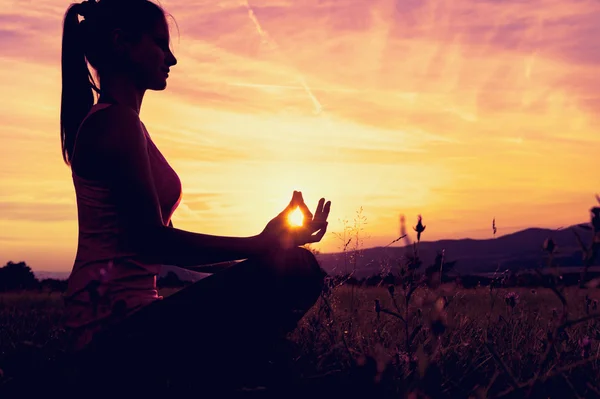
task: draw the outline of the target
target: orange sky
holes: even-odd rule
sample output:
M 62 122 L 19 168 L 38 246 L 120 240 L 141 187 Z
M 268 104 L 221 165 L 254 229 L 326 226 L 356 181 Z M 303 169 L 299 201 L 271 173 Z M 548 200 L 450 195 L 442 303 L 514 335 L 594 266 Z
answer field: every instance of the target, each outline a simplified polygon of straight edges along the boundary
M 499 235 L 531 226 L 556 227 L 586 221 L 600 183 L 598 172 L 599 124 L 600 4 L 596 1 L 563 1 L 303 0 L 200 1 L 166 0 L 161 2 L 177 21 L 172 30 L 173 48 L 180 63 L 173 67 L 166 91 L 147 93 L 140 115 L 160 149 L 181 177 L 184 191 L 183 201 L 173 218 L 176 227 L 202 233 L 235 236 L 255 235 L 288 203 L 293 190 L 301 190 L 313 210 L 321 196 L 333 201 L 328 234 L 317 248 L 334 252 L 342 244 L 332 232 L 342 232 L 342 219 L 352 221 L 361 205 L 368 220 L 365 246 L 384 245 L 398 237 L 398 215 L 403 212 L 414 226 L 419 213 L 427 226 L 423 239 L 491 237 L 491 218 L 496 217 Z M 69 2 L 0 0 L 0 165 L 0 262 L 26 260 L 34 270 L 71 270 L 77 242 L 77 212 L 69 168 L 62 163 L 59 137 L 61 21 Z

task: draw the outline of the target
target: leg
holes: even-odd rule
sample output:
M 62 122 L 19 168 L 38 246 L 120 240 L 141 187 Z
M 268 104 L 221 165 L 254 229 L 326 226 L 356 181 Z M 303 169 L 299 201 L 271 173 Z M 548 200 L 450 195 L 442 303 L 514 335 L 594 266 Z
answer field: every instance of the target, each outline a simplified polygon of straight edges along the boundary
M 314 303 L 320 294 L 325 274 L 311 252 L 301 247 L 246 260 L 227 270 L 204 279 L 140 311 L 99 338 L 94 349 L 105 368 L 118 364 L 125 366 L 122 372 L 140 371 L 142 379 L 145 374 L 143 365 L 167 364 L 171 370 L 177 373 L 182 372 L 209 375 L 216 378 L 232 365 L 243 364 L 248 360 L 265 353 L 268 346 L 295 327 L 297 322 Z M 130 366 L 132 360 L 136 365 Z

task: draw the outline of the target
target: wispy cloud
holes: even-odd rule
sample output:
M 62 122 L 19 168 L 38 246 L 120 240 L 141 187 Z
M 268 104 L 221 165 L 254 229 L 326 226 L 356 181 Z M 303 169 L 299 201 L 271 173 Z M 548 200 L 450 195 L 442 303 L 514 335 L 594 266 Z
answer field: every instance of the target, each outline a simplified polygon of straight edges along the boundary
M 323 196 L 333 201 L 330 231 L 338 230 L 337 219 L 351 218 L 361 205 L 369 219 L 368 232 L 375 237 L 396 234 L 398 213 L 429 215 L 430 237 L 486 236 L 493 215 L 506 226 L 568 224 L 586 218 L 596 180 L 600 89 L 598 44 L 600 4 L 593 0 L 566 2 L 555 0 L 516 1 L 316 0 L 250 0 L 196 1 L 161 0 L 178 23 L 180 36 L 172 28 L 173 46 L 179 62 L 173 69 L 166 92 L 147 92 L 141 115 L 152 137 L 181 178 L 184 189 L 183 201 L 173 217 L 177 226 L 195 231 L 232 236 L 255 234 L 286 205 L 293 190 L 302 190 L 312 206 Z M 2 239 L 4 256 L 27 259 L 30 252 L 41 262 L 64 265 L 72 254 L 77 232 L 75 197 L 69 170 L 61 161 L 59 142 L 61 20 L 69 3 L 41 0 L 24 6 L 12 0 L 0 0 L 0 118 L 3 122 L 0 131 L 0 230 L 10 229 L 14 241 Z M 34 248 L 49 248 L 55 263 L 35 255 Z M 336 249 L 335 237 L 327 235 L 320 246 L 325 250 Z M 62 239 L 52 247 L 48 236 Z M 458 221 L 470 219 L 468 228 Z

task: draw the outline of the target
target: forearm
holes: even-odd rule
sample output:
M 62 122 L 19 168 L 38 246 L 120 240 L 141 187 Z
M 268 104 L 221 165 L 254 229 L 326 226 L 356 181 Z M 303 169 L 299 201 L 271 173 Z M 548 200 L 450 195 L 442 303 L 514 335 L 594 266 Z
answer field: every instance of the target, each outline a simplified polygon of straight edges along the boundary
M 190 232 L 170 227 L 159 229 L 147 235 L 144 241 L 144 252 L 155 261 L 165 264 L 188 268 L 192 266 L 204 265 L 245 259 L 263 254 L 268 250 L 259 236 L 243 237 L 233 237 L 217 236 Z

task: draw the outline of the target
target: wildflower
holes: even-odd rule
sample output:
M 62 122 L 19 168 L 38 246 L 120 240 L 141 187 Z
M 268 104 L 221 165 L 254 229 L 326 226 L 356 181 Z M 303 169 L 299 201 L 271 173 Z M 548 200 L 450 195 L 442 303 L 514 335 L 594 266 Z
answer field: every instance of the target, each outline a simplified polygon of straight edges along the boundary
M 548 252 L 549 254 L 553 254 L 556 248 L 556 245 L 552 238 L 547 238 L 544 242 L 543 247 L 544 251 Z
M 590 256 L 595 257 L 600 247 L 600 207 L 595 207 L 590 210 L 592 214 L 591 222 L 593 230 L 593 240 L 591 249 L 592 253 Z
M 421 235 L 425 230 L 426 228 L 427 227 L 422 224 L 422 216 L 420 215 L 418 215 L 418 222 L 415 228 L 414 226 L 413 228 L 417 233 L 417 241 L 420 242 Z
M 378 299 L 375 299 L 375 310 L 378 316 L 379 316 L 379 315 L 381 311 L 380 303 Z
M 496 235 L 497 231 L 495 218 L 494 217 L 492 225 L 493 233 L 494 237 Z
M 591 214 L 592 212 L 591 223 L 593 228 L 594 234 L 596 237 L 600 232 L 600 207 L 594 207 L 590 209 Z
M 512 308 L 514 309 L 514 308 L 519 302 L 519 295 L 515 292 L 510 292 L 506 295 L 505 300 L 506 304 Z
M 447 324 L 447 314 L 445 308 L 447 304 L 447 300 L 445 296 L 441 296 L 434 302 L 431 323 L 431 330 L 433 334 L 437 337 L 441 336 L 445 332 Z

